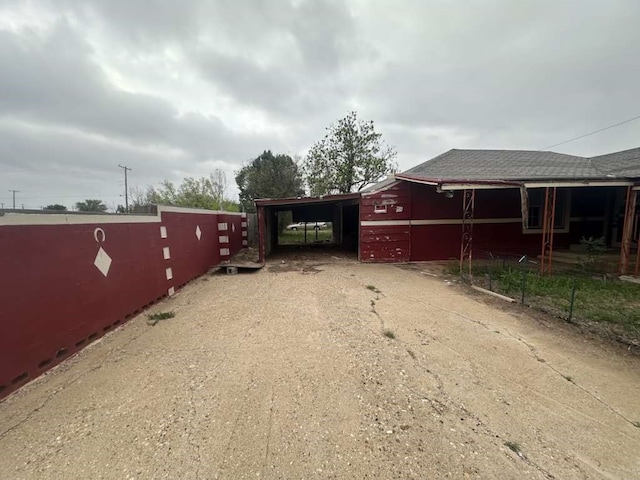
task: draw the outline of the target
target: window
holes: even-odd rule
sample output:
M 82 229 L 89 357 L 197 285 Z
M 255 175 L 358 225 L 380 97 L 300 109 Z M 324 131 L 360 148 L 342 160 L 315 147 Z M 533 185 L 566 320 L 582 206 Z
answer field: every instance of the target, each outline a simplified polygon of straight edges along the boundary
M 545 188 L 528 189 L 528 230 L 542 230 L 544 213 Z M 556 198 L 554 228 L 556 230 L 564 230 L 568 231 L 568 214 L 569 206 L 568 202 L 569 198 L 568 190 L 556 189 Z
M 386 204 L 382 205 L 376 204 L 374 206 L 374 213 L 387 213 L 387 206 Z

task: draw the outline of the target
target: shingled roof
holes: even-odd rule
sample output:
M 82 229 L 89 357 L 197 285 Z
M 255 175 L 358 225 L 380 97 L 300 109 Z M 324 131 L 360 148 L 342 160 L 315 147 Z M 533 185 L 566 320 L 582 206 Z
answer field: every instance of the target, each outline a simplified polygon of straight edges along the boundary
M 640 148 L 636 148 L 599 156 L 591 158 L 592 162 L 601 170 L 611 175 L 619 176 L 629 178 L 640 178 Z
M 450 181 L 508 181 L 563 180 L 591 180 L 600 179 L 607 180 L 640 177 L 640 148 L 589 158 L 544 151 L 507 150 L 463 150 L 453 149 L 402 173 L 399 177 L 405 176 L 415 179 Z

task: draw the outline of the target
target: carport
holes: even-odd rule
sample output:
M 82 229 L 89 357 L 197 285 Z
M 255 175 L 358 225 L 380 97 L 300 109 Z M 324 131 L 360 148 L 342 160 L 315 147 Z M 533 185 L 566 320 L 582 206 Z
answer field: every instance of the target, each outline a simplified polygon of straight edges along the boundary
M 330 222 L 332 226 L 332 240 L 328 245 L 359 254 L 359 223 L 360 193 L 330 195 L 319 197 L 305 197 L 274 199 L 259 199 L 255 201 L 258 215 L 259 241 L 259 253 L 260 261 L 264 262 L 266 258 L 278 248 L 278 217 L 281 212 L 291 212 L 291 218 L 293 222 Z

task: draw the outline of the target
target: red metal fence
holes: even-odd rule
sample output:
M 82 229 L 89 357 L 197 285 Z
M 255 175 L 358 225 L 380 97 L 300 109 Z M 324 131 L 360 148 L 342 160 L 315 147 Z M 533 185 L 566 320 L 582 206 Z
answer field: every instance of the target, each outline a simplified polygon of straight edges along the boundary
M 246 242 L 246 219 L 243 214 L 218 213 L 196 210 L 159 207 L 159 213 L 153 216 L 91 215 L 34 215 L 5 214 L 0 221 L 0 398 L 7 395 L 162 298 L 173 293 L 188 282 L 237 252 Z

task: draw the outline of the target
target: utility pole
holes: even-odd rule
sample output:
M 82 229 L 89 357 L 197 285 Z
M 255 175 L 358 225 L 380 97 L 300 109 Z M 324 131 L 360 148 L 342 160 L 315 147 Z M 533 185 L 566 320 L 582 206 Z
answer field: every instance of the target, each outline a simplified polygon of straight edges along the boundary
M 20 192 L 16 190 L 10 190 L 8 191 L 12 192 L 13 196 L 13 207 L 14 211 L 16 207 L 15 200 L 15 194 Z
M 126 166 L 121 165 L 117 165 L 124 170 L 125 180 L 125 212 L 129 214 L 128 201 L 128 188 L 127 171 L 131 171 L 132 169 Z

